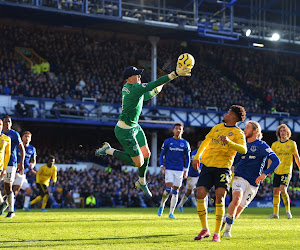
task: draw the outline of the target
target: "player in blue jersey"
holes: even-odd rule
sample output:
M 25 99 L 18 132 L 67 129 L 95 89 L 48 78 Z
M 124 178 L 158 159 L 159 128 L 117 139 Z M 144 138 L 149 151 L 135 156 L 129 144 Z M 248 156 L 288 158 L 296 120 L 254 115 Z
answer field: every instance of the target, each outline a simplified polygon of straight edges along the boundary
M 24 174 L 22 175 L 19 173 L 16 174 L 16 178 L 13 184 L 13 191 L 17 197 L 17 195 L 21 188 L 26 191 L 26 193 L 24 203 L 23 210 L 30 211 L 31 211 L 29 208 L 30 204 L 30 200 L 31 190 L 30 186 L 26 178 L 26 173 L 32 170 L 35 174 L 35 172 L 34 168 L 36 164 L 36 148 L 30 144 L 32 136 L 31 132 L 29 131 L 25 131 L 22 135 L 22 141 L 25 151 L 24 170 Z M 19 148 L 18 149 L 17 161 L 19 165 L 19 163 L 21 158 L 21 152 Z
M 262 138 L 261 128 L 258 122 L 254 121 L 247 121 L 244 131 L 247 141 L 247 153 L 242 155 L 239 152 L 236 156 L 234 164 L 233 164 L 236 168 L 234 173 L 234 177 L 232 185 L 233 195 L 232 200 L 228 208 L 227 214 L 224 218 L 222 227 L 224 227 L 226 220 L 226 226 L 223 237 L 231 237 L 231 230 L 234 219 L 237 219 L 242 212 L 250 203 L 256 195 L 260 183 L 265 179 L 267 175 L 273 172 L 277 168 L 280 163 L 279 159 L 269 146 L 268 144 L 261 140 Z M 267 158 L 269 158 L 272 162 L 269 168 L 262 173 Z
M 183 125 L 177 122 L 174 126 L 173 132 L 174 136 L 165 140 L 162 146 L 161 150 L 160 159 L 161 171 L 165 176 L 165 189 L 163 193 L 161 203 L 157 213 L 160 217 L 162 214 L 164 209 L 165 203 L 167 200 L 171 191 L 172 191 L 172 196 L 170 205 L 170 209 L 169 218 L 176 219 L 174 215 L 174 211 L 178 201 L 178 196 L 179 188 L 181 187 L 183 178 L 187 178 L 187 173 L 190 163 L 190 145 L 186 140 L 182 138 L 183 130 Z
M 191 165 L 189 168 L 188 177 L 186 183 L 186 191 L 180 202 L 177 207 L 178 207 L 179 212 L 183 213 L 183 206 L 188 199 L 189 197 L 192 193 L 199 178 L 200 172 L 203 164 L 200 164 L 199 169 L 199 170 L 194 169 Z M 191 160 L 193 160 L 196 153 L 202 142 L 203 141 L 199 141 L 197 144 L 197 149 L 191 152 Z M 196 207 L 196 200 L 194 196 L 191 198 L 195 200 L 193 203 L 195 204 Z
M 4 178 L 4 188 L 7 195 L 7 199 L 9 207 L 9 212 L 5 218 L 12 218 L 15 216 L 14 211 L 14 193 L 12 189 L 12 185 L 15 179 L 17 168 L 18 168 L 20 174 L 24 174 L 24 164 L 25 152 L 23 144 L 20 137 L 19 133 L 11 128 L 12 126 L 12 122 L 11 117 L 7 115 L 3 117 L 3 133 L 11 138 L 11 155 Z M 17 167 L 17 148 L 19 148 L 21 153 L 20 163 Z M 0 213 L 1 215 L 6 208 L 6 202 L 3 202 L 0 206 Z

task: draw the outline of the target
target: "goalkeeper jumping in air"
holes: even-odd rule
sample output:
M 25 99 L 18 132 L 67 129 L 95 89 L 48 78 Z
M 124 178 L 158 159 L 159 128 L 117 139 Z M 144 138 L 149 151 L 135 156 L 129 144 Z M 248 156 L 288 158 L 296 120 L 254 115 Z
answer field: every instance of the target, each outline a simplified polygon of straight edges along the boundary
M 137 123 L 142 110 L 143 102 L 151 99 L 161 91 L 164 84 L 180 76 L 191 76 L 191 68 L 185 67 L 186 66 L 181 67 L 177 64 L 176 70 L 167 75 L 163 76 L 152 82 L 146 83 L 141 83 L 141 75 L 144 69 L 138 69 L 132 66 L 126 68 L 123 73 L 123 78 L 126 82 L 122 90 L 122 111 L 120 115 L 114 131 L 117 138 L 125 150 L 121 151 L 111 148 L 110 143 L 104 142 L 101 148 L 97 149 L 95 153 L 96 156 L 105 155 L 112 155 L 128 164 L 139 168 L 139 180 L 136 181 L 135 186 L 143 191 L 146 196 L 153 197 L 146 183 L 146 173 L 150 157 L 150 152 L 144 132 L 140 125 Z

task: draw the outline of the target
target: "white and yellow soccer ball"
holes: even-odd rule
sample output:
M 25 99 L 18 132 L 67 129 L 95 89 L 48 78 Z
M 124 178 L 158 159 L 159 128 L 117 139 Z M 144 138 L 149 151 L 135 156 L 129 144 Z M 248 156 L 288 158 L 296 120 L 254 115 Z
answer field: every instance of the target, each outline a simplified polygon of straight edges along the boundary
M 180 68 L 183 67 L 192 69 L 193 68 L 195 64 L 195 60 L 193 56 L 192 55 L 188 53 L 183 53 L 185 54 L 181 54 L 178 59 L 177 63 Z

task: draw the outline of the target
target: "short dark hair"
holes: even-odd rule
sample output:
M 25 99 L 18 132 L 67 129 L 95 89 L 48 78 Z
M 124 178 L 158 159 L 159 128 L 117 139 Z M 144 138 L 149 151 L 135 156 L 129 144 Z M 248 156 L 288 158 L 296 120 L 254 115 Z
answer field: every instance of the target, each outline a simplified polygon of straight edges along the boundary
M 32 135 L 30 131 L 26 131 L 22 133 L 22 137 L 27 134 L 29 134 L 31 137 Z
M 175 123 L 173 128 L 177 127 L 175 126 L 180 126 L 184 128 L 184 125 L 181 123 Z
M 232 105 L 230 108 L 230 110 L 234 112 L 236 114 L 238 121 L 242 121 L 243 122 L 245 120 L 246 116 L 246 112 L 244 108 L 245 107 L 243 107 L 239 105 Z
M 2 119 L 4 122 L 4 119 L 10 119 L 12 118 L 8 115 L 4 115 Z
M 53 155 L 49 155 L 48 160 L 48 161 L 54 159 L 55 161 L 56 157 Z

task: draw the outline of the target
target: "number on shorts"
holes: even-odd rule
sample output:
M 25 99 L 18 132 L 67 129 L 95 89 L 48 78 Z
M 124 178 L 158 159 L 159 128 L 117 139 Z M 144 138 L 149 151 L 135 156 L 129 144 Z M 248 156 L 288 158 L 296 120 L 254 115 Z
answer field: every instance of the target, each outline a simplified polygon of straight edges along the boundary
M 220 177 L 221 177 L 220 182 L 226 182 L 227 180 L 227 179 L 225 174 L 221 174 Z
M 246 200 L 249 201 L 251 198 L 251 194 L 248 194 L 248 196 Z
M 281 182 L 287 185 L 288 181 L 288 176 L 281 176 Z
M 7 173 L 7 179 L 9 179 L 10 181 L 12 173 Z

